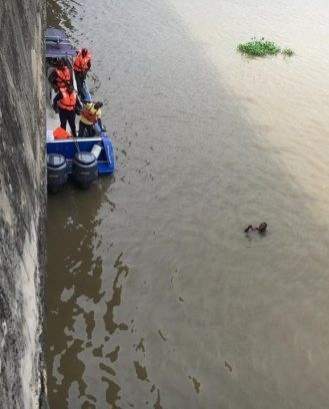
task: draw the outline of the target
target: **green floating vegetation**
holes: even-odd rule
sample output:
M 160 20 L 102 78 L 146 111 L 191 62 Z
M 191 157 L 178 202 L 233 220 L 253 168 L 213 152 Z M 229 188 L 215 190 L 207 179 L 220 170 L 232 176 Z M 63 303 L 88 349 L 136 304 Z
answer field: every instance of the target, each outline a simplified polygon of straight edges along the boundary
M 263 57 L 269 55 L 276 55 L 280 53 L 286 56 L 291 56 L 295 54 L 290 48 L 286 48 L 282 50 L 278 45 L 273 42 L 265 40 L 264 38 L 258 39 L 252 37 L 252 40 L 246 43 L 239 44 L 237 48 L 240 53 L 255 57 Z
M 289 56 L 290 57 L 294 55 L 294 51 L 293 50 L 289 48 L 286 48 L 282 50 L 282 54 L 286 56 Z

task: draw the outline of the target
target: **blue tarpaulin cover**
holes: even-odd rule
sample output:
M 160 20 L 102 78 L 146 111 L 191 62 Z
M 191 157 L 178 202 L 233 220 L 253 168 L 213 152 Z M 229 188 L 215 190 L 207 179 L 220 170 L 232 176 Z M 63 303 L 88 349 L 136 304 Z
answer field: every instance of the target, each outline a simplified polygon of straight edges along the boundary
M 46 58 L 56 58 L 74 56 L 76 55 L 76 49 L 73 47 L 64 31 L 59 29 L 51 28 L 46 29 L 45 43 L 46 41 Z

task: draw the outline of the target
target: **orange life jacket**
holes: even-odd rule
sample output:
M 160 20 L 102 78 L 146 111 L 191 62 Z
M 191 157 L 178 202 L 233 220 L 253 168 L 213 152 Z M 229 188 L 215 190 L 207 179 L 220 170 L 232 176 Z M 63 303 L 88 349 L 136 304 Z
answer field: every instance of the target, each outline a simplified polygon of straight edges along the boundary
M 58 102 L 58 107 L 65 110 L 69 111 L 73 111 L 75 109 L 77 100 L 77 96 L 75 91 L 74 91 L 70 94 L 66 91 L 68 90 L 61 89 L 62 97 Z
M 88 51 L 85 57 L 82 56 L 82 50 L 79 50 L 77 56 L 74 61 L 74 67 L 73 65 L 74 71 L 81 72 L 86 72 L 89 70 L 91 58 L 91 55 Z
M 85 107 L 83 108 L 80 115 L 87 119 L 90 122 L 94 124 L 97 122 L 97 113 L 98 111 L 94 109 L 94 105 L 92 105 L 89 110 L 87 107 Z M 91 111 L 93 110 L 94 112 Z
M 53 133 L 55 140 L 61 139 L 59 140 L 66 139 L 70 138 L 71 135 L 64 129 L 60 127 L 57 127 L 53 132 Z
M 71 73 L 69 69 L 66 66 L 62 69 L 56 69 L 57 80 L 57 84 L 58 88 L 64 88 L 68 85 L 67 84 L 71 82 Z

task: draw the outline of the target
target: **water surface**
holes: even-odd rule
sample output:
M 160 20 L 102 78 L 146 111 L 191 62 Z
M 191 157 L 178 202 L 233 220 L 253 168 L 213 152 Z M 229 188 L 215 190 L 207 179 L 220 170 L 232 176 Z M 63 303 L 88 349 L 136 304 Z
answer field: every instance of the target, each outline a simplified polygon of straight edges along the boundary
M 87 193 L 69 187 L 59 195 L 48 199 L 48 337 L 49 389 L 51 408 L 195 408 L 246 409 L 325 408 L 328 402 L 329 360 L 328 188 L 329 176 L 328 118 L 329 6 L 325 1 L 188 0 L 111 2 L 107 0 L 81 0 L 77 2 L 62 1 L 55 22 L 66 27 L 75 43 L 92 48 L 93 66 L 90 82 L 95 98 L 105 101 L 104 118 L 117 150 L 118 170 L 113 180 L 104 178 Z M 289 60 L 281 56 L 253 61 L 236 53 L 236 45 L 254 35 L 266 37 L 294 50 L 297 55 Z M 248 239 L 242 232 L 246 224 L 269 223 L 267 237 L 252 236 Z

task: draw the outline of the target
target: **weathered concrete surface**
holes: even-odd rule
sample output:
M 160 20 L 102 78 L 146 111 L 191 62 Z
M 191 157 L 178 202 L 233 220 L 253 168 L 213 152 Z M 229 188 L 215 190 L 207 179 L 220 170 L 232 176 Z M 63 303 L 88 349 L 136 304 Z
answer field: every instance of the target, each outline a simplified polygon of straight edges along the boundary
M 0 135 L 0 238 L 1 242 L 0 253 L 0 393 L 2 408 L 34 408 L 40 405 L 42 354 L 41 342 L 42 328 L 42 293 L 44 274 L 44 247 L 45 186 L 44 145 L 43 138 L 44 132 L 43 59 L 42 38 L 44 15 L 44 0 L 2 0 L 0 10 Z

